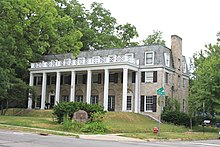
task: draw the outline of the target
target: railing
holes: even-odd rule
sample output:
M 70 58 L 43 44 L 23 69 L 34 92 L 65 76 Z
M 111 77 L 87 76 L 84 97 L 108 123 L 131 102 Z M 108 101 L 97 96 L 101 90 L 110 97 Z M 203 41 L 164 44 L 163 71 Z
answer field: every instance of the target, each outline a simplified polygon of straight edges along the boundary
M 62 67 L 78 65 L 92 65 L 97 64 L 114 63 L 131 63 L 135 65 L 139 65 L 139 60 L 134 58 L 130 56 L 122 55 L 123 56 L 119 56 L 113 55 L 115 56 L 107 57 L 101 57 L 97 56 L 90 58 L 80 58 L 73 60 L 75 59 L 70 59 L 70 58 L 62 60 L 53 60 L 46 62 L 44 61 L 36 63 L 31 63 L 31 68 L 36 68 L 53 67 Z

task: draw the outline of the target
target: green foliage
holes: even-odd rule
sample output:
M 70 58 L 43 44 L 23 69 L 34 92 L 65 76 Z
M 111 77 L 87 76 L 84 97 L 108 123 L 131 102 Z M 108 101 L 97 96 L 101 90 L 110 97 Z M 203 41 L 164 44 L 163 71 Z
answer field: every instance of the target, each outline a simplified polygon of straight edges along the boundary
M 117 47 L 117 48 L 137 45 L 139 43 L 135 42 L 130 41 L 139 35 L 137 32 L 136 27 L 128 23 L 123 25 L 124 24 L 117 24 L 116 18 L 112 16 L 110 11 L 104 8 L 102 3 L 93 2 L 91 5 L 90 10 L 87 10 L 83 4 L 81 4 L 76 0 L 70 0 L 72 1 L 64 0 L 56 0 L 57 4 L 58 2 L 57 8 L 58 12 L 61 16 L 65 16 L 65 15 L 69 16 L 73 19 L 74 23 L 74 27 L 82 32 L 83 35 L 81 39 L 83 46 L 81 49 L 82 50 L 110 48 L 114 48 Z
M 149 35 L 148 36 L 145 40 L 143 40 L 144 45 L 148 45 L 157 44 L 165 46 L 165 42 L 162 38 L 162 32 L 158 30 L 157 31 L 153 30 L 153 34 Z
M 190 119 L 188 115 L 186 113 L 178 111 L 166 111 L 164 112 L 163 112 L 161 116 L 162 120 L 164 120 L 164 121 L 172 123 L 178 125 L 183 125 L 189 127 L 190 125 Z
M 61 123 L 66 115 L 71 119 L 73 118 L 74 111 L 75 112 L 79 110 L 83 110 L 87 112 L 88 114 L 89 119 L 92 119 L 92 117 L 91 117 L 93 113 L 99 112 L 101 113 L 105 113 L 103 106 L 99 105 L 93 105 L 85 103 L 79 102 L 61 102 L 63 103 L 59 103 L 55 106 L 54 106 L 53 110 L 53 114 L 56 118 L 59 123 Z
M 96 122 L 92 122 L 85 124 L 85 126 L 81 128 L 81 131 L 84 132 L 100 133 L 103 133 L 108 131 L 106 124 L 105 124 L 102 122 L 94 121 Z
M 202 50 L 198 53 L 194 55 L 194 72 L 192 73 L 192 77 L 190 90 L 190 94 L 188 100 L 191 115 L 192 114 L 196 113 L 194 112 L 201 113 L 203 110 L 203 102 L 205 105 L 205 110 L 206 114 L 209 114 L 214 116 L 216 113 L 220 113 L 220 92 L 219 94 L 220 88 L 220 45 L 219 47 L 220 39 L 220 33 L 218 33 L 217 36 L 217 43 L 213 45 L 212 44 L 206 45 L 206 49 Z
M 172 98 L 168 98 L 166 102 L 166 106 L 163 108 L 163 112 L 168 111 L 179 111 L 180 109 L 180 104 L 177 100 Z

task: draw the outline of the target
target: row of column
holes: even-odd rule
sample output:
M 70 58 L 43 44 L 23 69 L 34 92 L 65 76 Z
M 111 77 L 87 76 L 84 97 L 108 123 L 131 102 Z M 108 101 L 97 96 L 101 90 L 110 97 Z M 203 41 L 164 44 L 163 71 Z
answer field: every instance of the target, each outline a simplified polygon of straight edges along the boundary
M 127 92 L 128 70 L 127 68 L 123 68 L 123 87 L 122 96 L 123 94 L 122 101 L 122 111 L 126 111 L 127 107 Z M 104 110 L 108 111 L 108 99 L 109 79 L 109 69 L 105 69 L 104 87 Z M 41 97 L 41 109 L 44 109 L 45 105 L 46 93 L 46 83 L 47 79 L 46 72 L 43 72 L 42 88 Z M 91 88 L 91 84 L 92 72 L 91 70 L 87 70 L 87 85 L 86 98 L 86 102 L 90 104 Z M 136 72 L 135 79 L 136 80 L 135 85 L 135 95 L 134 110 L 137 114 L 138 110 L 138 100 L 139 76 L 138 72 Z M 75 95 L 75 78 L 76 74 L 75 71 L 72 71 L 71 74 L 71 80 L 70 97 L 70 101 L 74 101 Z M 59 103 L 60 93 L 60 81 L 61 73 L 59 72 L 57 72 L 56 81 L 56 85 L 55 102 L 58 103 Z M 30 94 L 29 93 L 28 104 L 28 108 L 31 109 L 32 107 L 32 98 Z M 33 86 L 33 73 L 30 73 L 30 78 L 29 85 L 32 86 Z

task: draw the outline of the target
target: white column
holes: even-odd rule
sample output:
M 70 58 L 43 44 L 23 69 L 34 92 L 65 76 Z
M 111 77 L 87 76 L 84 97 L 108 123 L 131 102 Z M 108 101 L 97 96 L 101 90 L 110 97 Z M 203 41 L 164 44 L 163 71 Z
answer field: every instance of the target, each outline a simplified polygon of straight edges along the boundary
M 76 76 L 75 71 L 72 71 L 71 74 L 71 83 L 70 96 L 70 102 L 74 102 L 75 100 L 75 74 Z
M 32 95 L 33 94 L 29 93 L 28 98 L 28 109 L 32 109 Z M 30 72 L 29 86 L 33 86 L 33 73 Z
M 42 86 L 41 100 L 41 109 L 44 109 L 45 108 L 45 104 L 46 92 L 46 85 L 47 77 L 45 72 L 43 72 Z
M 92 73 L 91 70 L 88 70 L 87 73 L 87 87 L 86 100 L 87 103 L 90 104 L 91 90 L 91 77 Z
M 105 69 L 105 73 L 104 86 L 104 110 L 107 111 L 108 109 L 108 91 L 109 87 L 108 89 L 109 83 L 109 70 L 107 69 Z
M 123 68 L 123 94 L 122 92 L 123 96 L 122 99 L 123 97 L 122 102 L 122 111 L 126 111 L 127 107 L 126 109 L 127 105 L 127 87 L 128 73 L 128 69 L 127 68 Z
M 58 102 L 59 104 L 60 96 L 60 80 L 61 74 L 58 70 L 56 80 L 56 89 L 55 102 L 55 106 Z
M 135 76 L 135 101 L 134 108 L 135 106 L 134 111 L 136 113 L 138 113 L 138 109 L 139 97 L 139 93 L 138 95 L 139 91 L 139 75 L 138 71 L 136 71 Z

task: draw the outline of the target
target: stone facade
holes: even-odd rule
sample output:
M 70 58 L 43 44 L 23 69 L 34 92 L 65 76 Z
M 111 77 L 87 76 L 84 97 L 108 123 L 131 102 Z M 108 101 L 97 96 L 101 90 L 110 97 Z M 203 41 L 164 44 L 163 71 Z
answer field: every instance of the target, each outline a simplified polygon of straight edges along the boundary
M 182 54 L 182 39 L 176 35 L 172 35 L 171 38 L 172 45 L 170 49 L 164 46 L 158 45 L 153 45 L 133 47 L 117 49 L 113 49 L 86 51 L 80 53 L 77 57 L 73 57 L 71 54 L 47 56 L 44 57 L 42 62 L 31 64 L 30 73 L 30 86 L 34 86 L 36 90 L 36 94 L 35 98 L 29 96 L 29 104 L 28 108 L 39 108 L 44 109 L 46 104 L 51 107 L 57 103 L 64 101 L 81 101 L 89 103 L 97 103 L 104 106 L 105 110 L 112 111 L 126 111 L 146 114 L 158 118 L 160 111 L 159 97 L 156 92 L 158 88 L 165 87 L 166 99 L 171 98 L 176 99 L 180 102 L 182 111 L 186 111 L 186 98 L 188 94 L 188 71 L 185 57 Z M 162 106 L 165 106 L 165 98 L 162 98 Z

